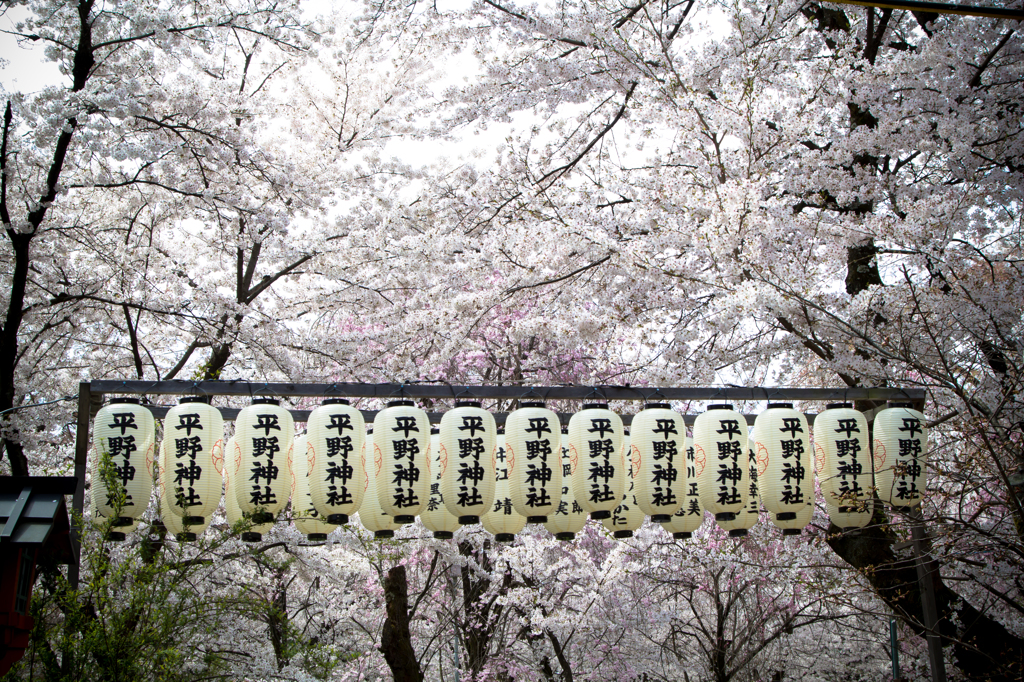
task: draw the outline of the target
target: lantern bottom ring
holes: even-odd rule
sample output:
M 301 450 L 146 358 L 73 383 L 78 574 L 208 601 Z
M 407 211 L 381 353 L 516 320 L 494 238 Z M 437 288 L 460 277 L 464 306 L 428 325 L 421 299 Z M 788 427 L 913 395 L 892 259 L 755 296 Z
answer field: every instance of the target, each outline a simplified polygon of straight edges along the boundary
M 780 521 L 789 521 L 796 520 L 797 516 L 796 512 L 781 512 L 776 515 L 776 519 Z
M 602 520 L 606 519 L 611 518 L 612 515 L 610 510 L 600 510 L 591 512 L 590 516 L 592 520 Z
M 394 537 L 394 530 L 379 530 L 374 532 L 374 539 L 379 539 L 390 538 Z
M 787 529 L 782 529 L 782 536 L 797 536 L 801 534 L 801 529 L 796 529 L 791 528 Z
M 479 516 L 471 515 L 464 516 L 458 516 L 458 522 L 462 525 L 472 525 L 480 523 Z
M 671 520 L 671 515 L 667 514 L 656 514 L 650 516 L 650 520 L 655 523 L 670 522 Z
M 729 531 L 729 537 L 738 538 L 747 536 L 748 532 L 746 529 L 734 529 Z
M 575 533 L 571 532 L 561 532 L 556 534 L 555 535 L 555 539 L 562 541 L 570 541 L 575 539 Z
M 445 540 L 454 538 L 453 532 L 449 531 L 435 531 L 432 536 L 436 539 L 443 539 Z
M 344 525 L 348 524 L 349 520 L 349 516 L 346 514 L 342 514 L 338 513 L 336 514 L 329 514 L 327 517 L 327 522 L 334 525 Z
M 509 543 L 514 541 L 516 535 L 509 533 L 500 533 L 495 535 L 495 540 L 498 542 Z
M 527 516 L 527 523 L 536 524 L 542 524 L 547 522 L 548 518 L 547 516 Z
M 175 535 L 175 539 L 179 542 L 193 542 L 197 540 L 197 536 L 196 533 L 190 532 L 183 532 Z
M 122 532 L 115 531 L 111 531 L 106 534 L 105 539 L 109 541 L 122 542 L 126 540 L 126 534 Z
M 262 533 L 248 531 L 241 534 L 241 541 L 246 542 L 253 543 L 262 541 Z
M 618 539 L 630 538 L 633 537 L 633 531 L 629 530 L 620 530 L 613 532 L 613 536 Z
M 393 517 L 395 523 L 402 524 L 409 524 L 415 521 L 415 515 L 397 515 Z
M 715 517 L 716 521 L 734 521 L 736 518 L 736 514 L 733 512 L 722 512 L 716 514 Z
M 327 539 L 327 533 L 310 533 L 306 535 L 307 541 L 314 542 L 325 542 Z
M 112 527 L 126 527 L 134 525 L 135 520 L 130 517 L 126 517 L 120 516 L 112 519 L 111 524 Z
M 693 536 L 691 532 L 676 532 L 672 534 L 674 539 L 689 539 Z

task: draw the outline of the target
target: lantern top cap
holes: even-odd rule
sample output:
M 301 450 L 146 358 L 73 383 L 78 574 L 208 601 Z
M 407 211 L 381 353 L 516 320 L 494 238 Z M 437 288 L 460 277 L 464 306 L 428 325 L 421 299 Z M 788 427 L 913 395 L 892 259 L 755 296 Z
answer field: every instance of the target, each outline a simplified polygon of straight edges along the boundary
M 179 404 L 199 403 L 206 404 L 210 404 L 210 396 L 184 396 L 179 399 Z
M 853 408 L 853 403 L 847 402 L 840 402 L 836 403 L 831 403 L 826 405 L 826 409 L 849 409 Z
M 525 402 L 521 403 L 520 408 L 545 408 L 547 403 L 540 401 L 534 401 L 532 402 Z
M 255 405 L 262 404 L 280 406 L 280 400 L 278 399 L 267 397 L 257 397 L 252 399 L 252 404 Z
M 655 403 L 648 403 L 644 409 L 671 409 L 670 403 L 657 402 Z
M 482 408 L 482 402 L 475 400 L 457 400 L 454 405 L 456 408 L 461 407 L 469 407 Z
M 408 399 L 400 399 L 387 402 L 387 407 L 415 406 L 415 401 Z
M 733 406 L 730 404 L 712 404 L 707 407 L 707 411 L 714 410 L 732 410 Z
M 582 405 L 582 410 L 595 409 L 608 409 L 608 403 L 586 403 Z
M 122 396 L 120 397 L 113 397 L 109 400 L 109 404 L 134 404 L 141 405 L 141 399 L 136 397 L 126 397 Z
M 890 402 L 887 404 L 887 408 L 904 408 L 913 409 L 914 407 L 913 403 L 909 402 Z
M 770 403 L 767 405 L 767 409 L 793 409 L 793 403 Z
M 350 405 L 350 400 L 343 398 L 325 398 L 321 403 L 321 405 Z

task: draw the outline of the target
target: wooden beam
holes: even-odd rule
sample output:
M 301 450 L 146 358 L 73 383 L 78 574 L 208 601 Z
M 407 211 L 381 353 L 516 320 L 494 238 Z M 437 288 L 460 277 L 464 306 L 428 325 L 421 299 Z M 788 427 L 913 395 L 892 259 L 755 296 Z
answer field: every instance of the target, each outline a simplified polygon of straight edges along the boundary
M 624 401 L 658 402 L 695 400 L 716 402 L 739 401 L 818 401 L 893 400 L 920 401 L 925 399 L 925 390 L 918 388 L 844 388 L 733 387 L 561 386 L 513 386 L 451 385 L 434 383 L 386 384 L 340 383 L 277 383 L 230 381 L 135 381 L 98 380 L 90 383 L 93 394 L 136 395 L 194 395 L 256 397 L 378 398 L 383 400 L 403 398 L 441 400 L 578 400 L 587 402 Z
M 926 11 L 939 13 L 992 18 L 1002 18 L 1020 21 L 1024 19 L 1024 10 L 1004 8 L 943 3 L 917 0 L 829 0 L 837 4 L 842 4 L 911 11 Z

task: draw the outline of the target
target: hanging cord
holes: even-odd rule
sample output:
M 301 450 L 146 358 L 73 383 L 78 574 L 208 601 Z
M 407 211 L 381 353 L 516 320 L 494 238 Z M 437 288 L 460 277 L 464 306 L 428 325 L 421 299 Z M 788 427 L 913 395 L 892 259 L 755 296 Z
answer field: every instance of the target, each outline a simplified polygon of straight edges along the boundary
M 48 405 L 71 400 L 75 400 L 79 396 L 65 396 L 61 398 L 47 402 L 23 405 L 17 406 L 0 411 L 0 415 L 9 413 L 23 409 Z

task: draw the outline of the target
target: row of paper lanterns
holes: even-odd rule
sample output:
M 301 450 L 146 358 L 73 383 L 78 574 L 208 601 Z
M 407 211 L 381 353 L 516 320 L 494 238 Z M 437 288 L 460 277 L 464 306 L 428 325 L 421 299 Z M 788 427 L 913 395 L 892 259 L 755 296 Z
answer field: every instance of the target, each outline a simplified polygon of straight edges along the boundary
M 394 401 L 377 414 L 369 435 L 361 413 L 341 399 L 327 400 L 309 415 L 306 433 L 295 438 L 292 415 L 272 399 L 257 399 L 238 414 L 234 435 L 225 443 L 221 412 L 199 398 L 186 398 L 166 413 L 162 443 L 156 445 L 154 416 L 136 401 L 117 399 L 101 409 L 94 422 L 93 505 L 97 519 L 116 516 L 115 526 L 130 531 L 147 505 L 157 471 L 161 518 L 171 531 L 187 539 L 205 530 L 224 493 L 226 515 L 232 524 L 247 517 L 253 526 L 242 537 L 255 542 L 291 498 L 294 524 L 316 540 L 358 512 L 361 524 L 380 538 L 418 517 L 438 537 L 448 537 L 461 525 L 481 522 L 499 540 L 508 541 L 528 523 L 541 523 L 558 538 L 569 539 L 584 526 L 588 515 L 620 537 L 629 537 L 647 516 L 678 537 L 687 537 L 703 523 L 705 509 L 732 535 L 743 535 L 758 521 L 761 504 L 784 533 L 798 533 L 812 517 L 816 472 L 831 520 L 845 529 L 869 524 L 874 496 L 899 508 L 919 505 L 925 485 L 926 430 L 923 415 L 906 404 L 892 404 L 875 417 L 872 443 L 866 418 L 848 404 L 831 405 L 814 419 L 813 444 L 805 416 L 788 404 L 770 404 L 749 430 L 745 417 L 727 405 L 713 405 L 695 419 L 690 437 L 681 415 L 665 404 L 650 404 L 634 417 L 628 436 L 620 417 L 604 404 L 587 405 L 571 417 L 565 437 L 557 415 L 541 403 L 526 403 L 508 416 L 502 436 L 492 415 L 475 402 L 460 402 L 444 415 L 433 437 L 428 415 L 408 400 Z

